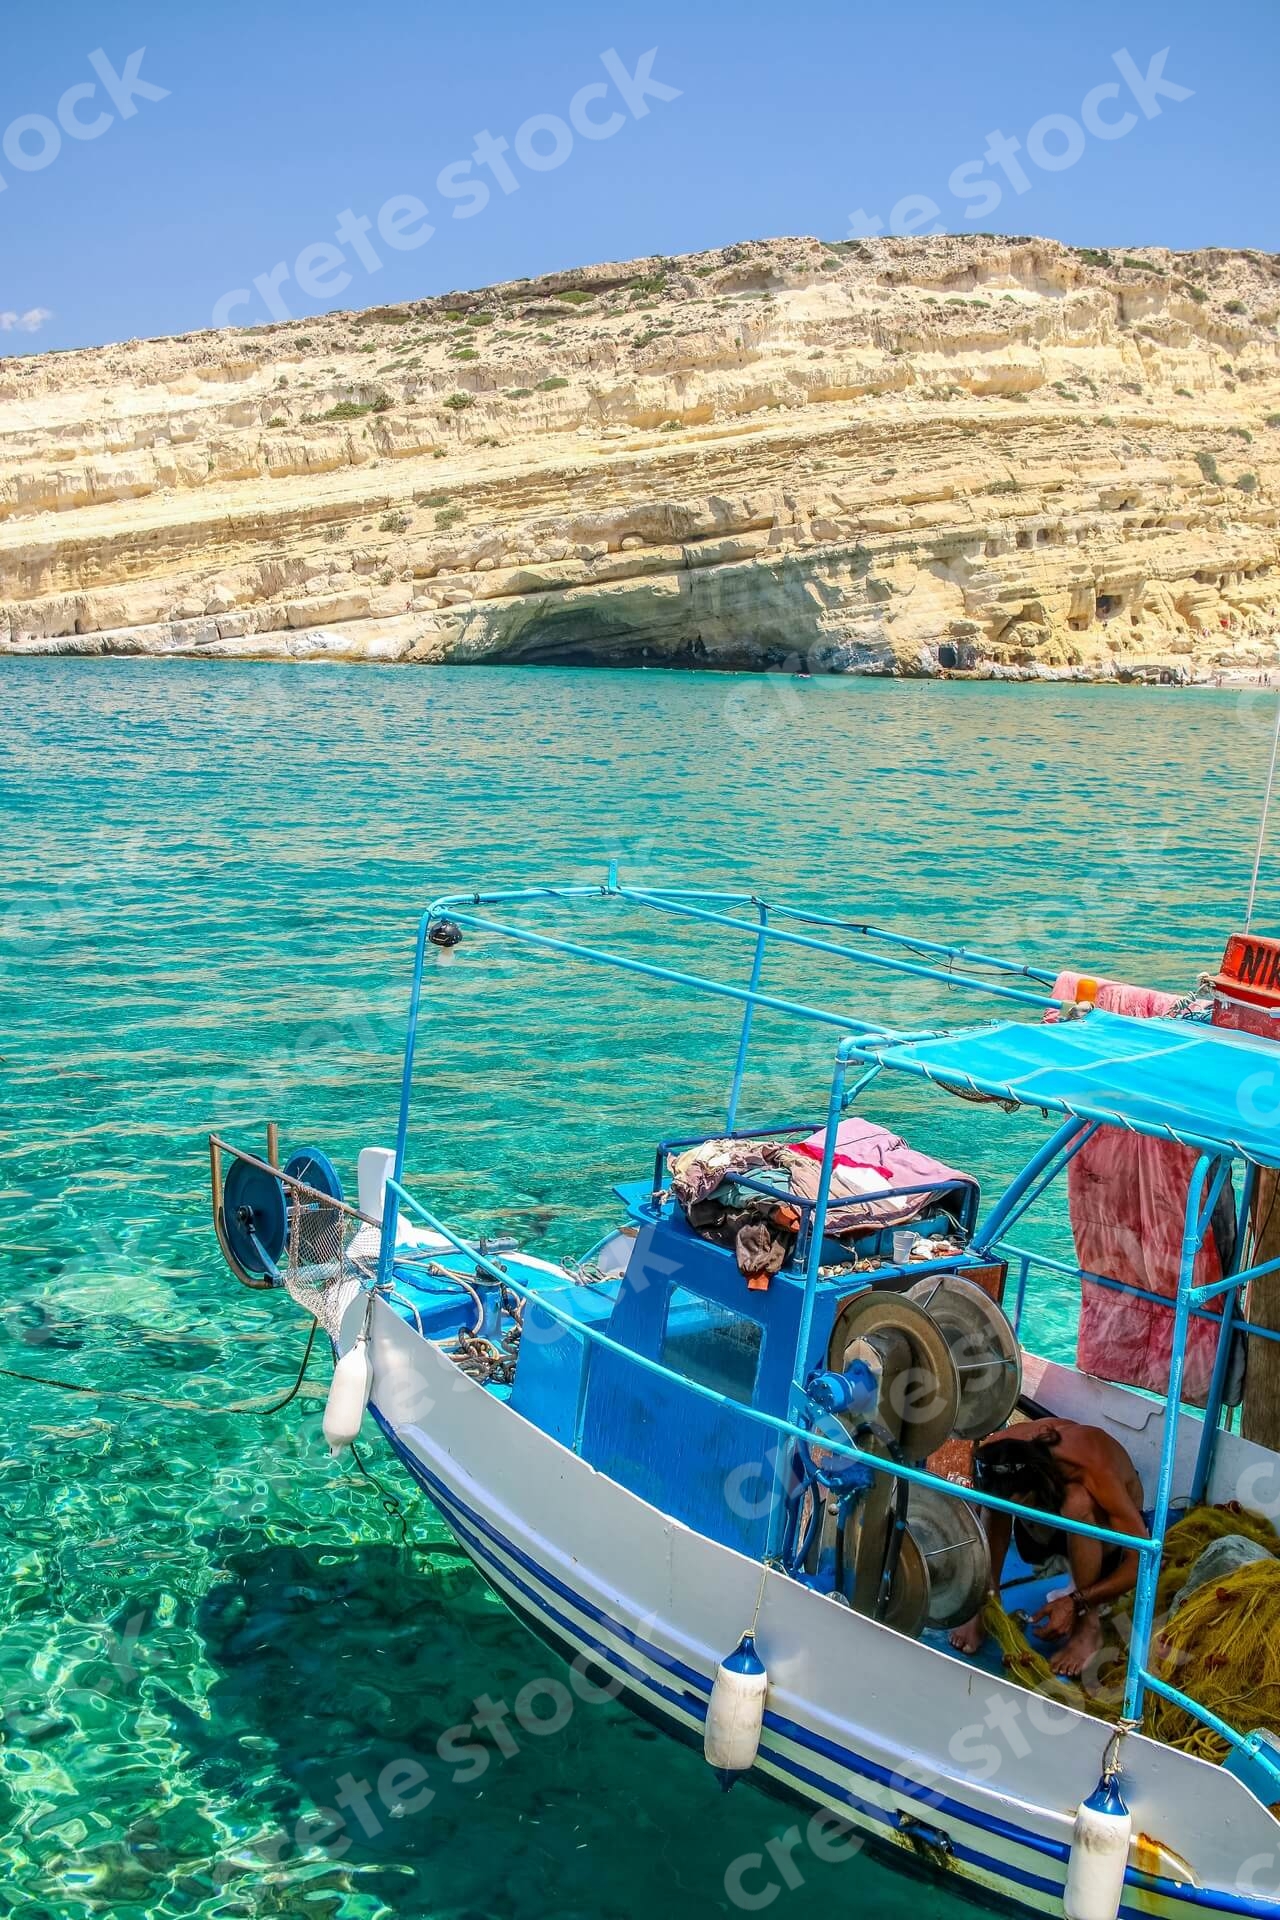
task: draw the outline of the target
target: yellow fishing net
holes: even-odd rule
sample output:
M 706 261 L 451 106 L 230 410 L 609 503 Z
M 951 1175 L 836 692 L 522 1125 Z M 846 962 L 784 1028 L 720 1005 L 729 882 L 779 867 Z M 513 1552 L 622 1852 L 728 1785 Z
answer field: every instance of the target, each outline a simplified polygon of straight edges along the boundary
M 1168 1531 L 1157 1593 L 1157 1626 L 1150 1649 L 1150 1670 L 1243 1733 L 1262 1728 L 1280 1737 L 1280 1558 L 1256 1561 L 1196 1589 L 1170 1619 L 1169 1608 L 1204 1548 L 1227 1535 L 1240 1535 L 1280 1556 L 1280 1535 L 1268 1520 L 1233 1506 L 1195 1508 Z M 981 1621 L 1000 1647 L 1008 1675 L 1026 1688 L 1114 1723 L 1123 1709 L 1125 1653 L 1132 1631 L 1132 1594 L 1113 1608 L 1107 1645 L 1078 1684 L 1058 1678 L 1045 1658 L 1030 1647 L 1018 1624 L 993 1597 L 988 1602 Z M 1173 1747 L 1217 1762 L 1227 1756 L 1228 1744 L 1192 1716 L 1148 1692 L 1142 1731 Z

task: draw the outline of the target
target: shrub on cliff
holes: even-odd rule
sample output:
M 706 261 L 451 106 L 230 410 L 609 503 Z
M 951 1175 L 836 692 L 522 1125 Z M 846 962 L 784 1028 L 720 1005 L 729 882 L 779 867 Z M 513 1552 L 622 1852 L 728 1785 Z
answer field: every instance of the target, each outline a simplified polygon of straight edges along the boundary
M 393 404 L 392 398 L 384 390 L 378 390 L 371 401 L 364 403 L 347 400 L 341 401 L 318 417 L 323 421 L 343 421 L 359 418 L 371 412 L 381 413 L 390 409 Z

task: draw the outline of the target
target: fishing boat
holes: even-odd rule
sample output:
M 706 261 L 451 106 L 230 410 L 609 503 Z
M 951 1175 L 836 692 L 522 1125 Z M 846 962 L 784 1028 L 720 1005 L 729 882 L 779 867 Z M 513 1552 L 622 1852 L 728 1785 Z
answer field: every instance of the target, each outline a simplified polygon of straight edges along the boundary
M 1055 971 L 752 894 L 629 887 L 612 866 L 602 883 L 450 894 L 429 905 L 417 930 L 395 1145 L 361 1152 L 353 1201 L 321 1147 L 259 1153 L 211 1138 L 213 1214 L 224 1257 L 244 1285 L 285 1288 L 329 1333 L 336 1362 L 324 1429 L 336 1450 L 371 1419 L 496 1593 L 574 1668 L 704 1755 L 722 1785 L 745 1779 L 808 1810 L 815 1848 L 828 1820 L 975 1895 L 1077 1920 L 1199 1913 L 1280 1915 L 1280 1748 L 1259 1725 L 1233 1725 L 1183 1691 L 1159 1660 L 1157 1591 L 1169 1532 L 1187 1510 L 1234 1499 L 1280 1513 L 1280 1459 L 1231 1430 L 1233 1356 L 1249 1337 L 1275 1337 L 1245 1316 L 1246 1289 L 1280 1262 L 1255 1262 L 1249 1222 L 1255 1183 L 1280 1165 L 1273 1044 L 1208 1022 L 1202 1000 L 1144 1019 L 1064 995 Z M 453 1225 L 411 1189 L 412 1095 L 426 980 L 433 980 L 433 1047 L 445 1046 L 451 969 L 426 967 L 480 941 L 626 974 L 645 987 L 741 1008 L 724 1125 L 692 1134 L 676 1113 L 649 1169 L 619 1180 L 614 1227 L 577 1262 L 557 1263 Z M 1169 1296 L 1141 1303 L 1164 1326 L 1164 1389 L 1129 1385 L 1026 1351 L 1019 1336 L 1034 1287 L 1074 1302 L 1083 1286 L 1125 1298 L 1141 1288 L 1028 1243 L 1023 1217 L 1057 1205 L 1092 1144 L 1106 1137 L 1187 1156 Z M 1053 1586 L 1028 1560 L 991 1568 L 984 1511 L 1139 1557 L 1130 1631 L 1110 1716 L 1062 1681 L 1048 1698 L 985 1648 L 963 1652 L 950 1637 L 994 1585 L 1031 1615 Z M 969 1484 L 949 1455 L 1026 1416 L 1081 1422 L 1119 1440 L 1142 1481 L 1144 1529 L 1122 1532 Z M 1027 1108 L 1051 1124 L 1025 1166 L 991 1203 L 973 1176 L 914 1148 L 869 1116 L 868 1100 L 896 1079 L 932 1098 L 978 1101 L 984 1126 Z M 999 1017 L 905 1029 L 766 987 L 775 952 L 822 975 L 876 967 L 929 993 L 992 997 Z M 807 1116 L 744 1129 L 739 1122 L 756 1015 L 764 1012 L 829 1034 L 831 1070 Z M 583 938 L 586 917 L 620 911 L 743 951 L 740 973 L 680 970 L 664 948 Z M 777 1846 L 734 1863 L 736 1904 L 763 1907 L 778 1876 Z M 1213 1757 L 1150 1731 L 1159 1703 L 1212 1736 Z M 1207 1281 L 1202 1257 L 1230 1193 L 1232 1233 Z M 1188 1368 L 1208 1351 L 1207 1374 L 1193 1397 Z

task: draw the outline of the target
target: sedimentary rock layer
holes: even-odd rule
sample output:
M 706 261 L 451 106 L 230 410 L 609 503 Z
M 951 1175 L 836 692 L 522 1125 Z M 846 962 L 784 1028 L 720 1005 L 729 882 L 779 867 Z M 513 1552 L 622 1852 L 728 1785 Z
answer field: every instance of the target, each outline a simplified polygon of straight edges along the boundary
M 1264 666 L 1280 658 L 1280 259 L 1259 253 L 1095 250 L 973 236 L 825 243 L 799 238 L 593 268 L 390 308 L 0 362 L 0 652 L 119 652 L 210 656 L 811 666 L 814 670 L 1163 673 Z

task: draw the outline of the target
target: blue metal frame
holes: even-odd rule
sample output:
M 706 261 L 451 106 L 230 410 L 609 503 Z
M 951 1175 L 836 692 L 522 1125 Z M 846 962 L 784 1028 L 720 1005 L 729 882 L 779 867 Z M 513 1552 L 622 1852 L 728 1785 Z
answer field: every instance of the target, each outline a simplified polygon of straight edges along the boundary
M 1207 1154 L 1200 1154 L 1190 1179 L 1180 1257 L 1178 1289 L 1162 1445 L 1151 1532 L 1162 1553 L 1168 1526 L 1186 1357 L 1186 1341 L 1194 1263 L 1203 1238 L 1200 1209 L 1212 1161 Z M 1160 1557 L 1147 1556 L 1140 1565 L 1126 1680 L 1124 1717 L 1141 1723 L 1146 1670 L 1145 1663 L 1154 1624 Z M 1213 1209 L 1211 1202 L 1205 1217 L 1205 1227 Z
M 613 1339 L 599 1328 L 560 1307 L 543 1293 L 494 1268 L 481 1252 L 395 1182 L 395 1197 L 425 1224 L 450 1241 L 456 1251 L 475 1261 L 483 1271 L 517 1296 L 533 1304 L 574 1334 L 613 1352 L 641 1370 L 678 1383 L 682 1389 L 796 1441 L 813 1445 L 813 1430 L 734 1399 L 715 1388 L 681 1374 Z M 1155 1553 L 1154 1539 L 1128 1535 L 1074 1519 L 1028 1507 L 976 1489 L 960 1488 L 954 1482 L 859 1448 L 854 1442 L 842 1443 L 824 1432 L 822 1452 L 843 1456 L 910 1483 L 931 1488 L 980 1506 L 1016 1517 L 1052 1523 L 1055 1528 L 1148 1555 Z
M 726 1118 L 726 1132 L 731 1133 L 734 1128 L 746 1066 L 755 1004 L 748 1002 L 744 1014 Z M 754 996 L 758 991 L 766 948 L 767 908 L 763 903 L 758 903 L 759 925 L 748 991 Z
M 995 1205 L 975 1236 L 976 1244 L 983 1249 L 991 1249 L 1006 1229 L 1015 1223 L 1052 1183 L 1097 1130 L 1099 1123 L 1083 1124 L 1074 1116 L 1064 1121 L 1015 1178 Z
M 798 1443 L 812 1437 L 801 1423 L 807 1402 L 802 1377 L 812 1331 L 840 1115 L 868 1080 L 885 1065 L 932 1079 L 918 1063 L 881 1059 L 877 1049 L 912 1037 L 873 1022 L 765 993 L 759 986 L 769 941 L 914 978 L 1044 1009 L 1062 1004 L 1055 996 L 955 969 L 986 967 L 1046 988 L 1055 976 L 1028 965 L 762 900 L 753 894 L 693 889 L 639 889 L 623 886 L 612 863 L 604 886 L 535 887 L 440 897 L 424 913 L 417 934 L 393 1174 L 388 1178 L 378 1284 L 390 1282 L 398 1212 L 403 1205 L 445 1237 L 482 1272 L 587 1339 L 711 1402 L 727 1407 Z M 734 1129 L 744 1083 L 754 1011 L 761 1007 L 841 1030 L 829 1095 L 824 1151 L 805 1253 L 804 1291 L 787 1419 L 748 1406 L 634 1351 L 500 1271 L 407 1192 L 403 1180 L 426 947 L 433 922 L 447 916 L 465 927 L 743 1005 L 743 1017 L 728 1104 L 727 1130 Z M 1003 1234 L 1058 1176 L 1100 1125 L 1119 1125 L 1192 1146 L 1199 1155 L 1189 1186 L 1176 1297 L 1167 1303 L 1176 1317 L 1151 1536 L 1130 1536 L 965 1488 L 966 1501 L 1137 1553 L 1139 1569 L 1126 1683 L 1125 1717 L 1139 1722 L 1147 1689 L 1175 1702 L 1252 1759 L 1257 1746 L 1149 1671 L 1146 1664 L 1153 1627 L 1157 1585 L 1171 1508 L 1189 1320 L 1220 1294 L 1227 1297 L 1194 1481 L 1202 1493 L 1210 1475 L 1232 1336 L 1237 1330 L 1271 1334 L 1237 1318 L 1238 1291 L 1253 1279 L 1280 1269 L 1280 1260 L 1234 1271 L 1208 1287 L 1194 1285 L 1195 1262 L 1234 1158 L 1246 1158 L 1233 1143 L 1162 1125 L 1140 1129 L 1102 1107 L 1052 1098 L 1042 1104 L 1062 1116 L 1060 1125 L 997 1202 L 972 1243 L 978 1256 L 1007 1252 L 1020 1260 L 1014 1323 L 1020 1326 L 1031 1265 L 1062 1265 L 1004 1242 Z M 478 909 L 520 902 L 565 902 L 603 899 L 683 918 L 749 938 L 755 943 L 749 983 L 745 988 L 491 919 Z M 899 1479 L 960 1497 L 955 1483 L 824 1436 L 824 1449 Z M 884 945 L 948 960 L 945 968 L 791 931 L 772 923 L 778 919 L 860 935 Z M 1000 1100 L 1009 1089 L 972 1079 L 969 1090 Z M 859 1061 L 867 1068 L 852 1089 L 846 1089 L 849 1067 Z M 1082 1275 L 1123 1292 L 1136 1291 L 1103 1276 Z M 751 907 L 754 923 L 721 909 Z M 1239 1221 L 1243 1228 L 1251 1165 Z
M 619 886 L 616 890 L 617 898 L 660 911 L 670 912 L 755 937 L 758 949 L 763 940 L 772 939 L 800 948 L 950 986 L 979 984 L 972 977 L 956 976 L 954 972 L 894 958 L 769 926 L 763 913 L 759 929 L 720 912 L 683 903 L 677 904 L 662 894 Z M 1047 1011 L 1063 1004 L 1054 996 L 986 981 L 980 984 L 986 993 Z

